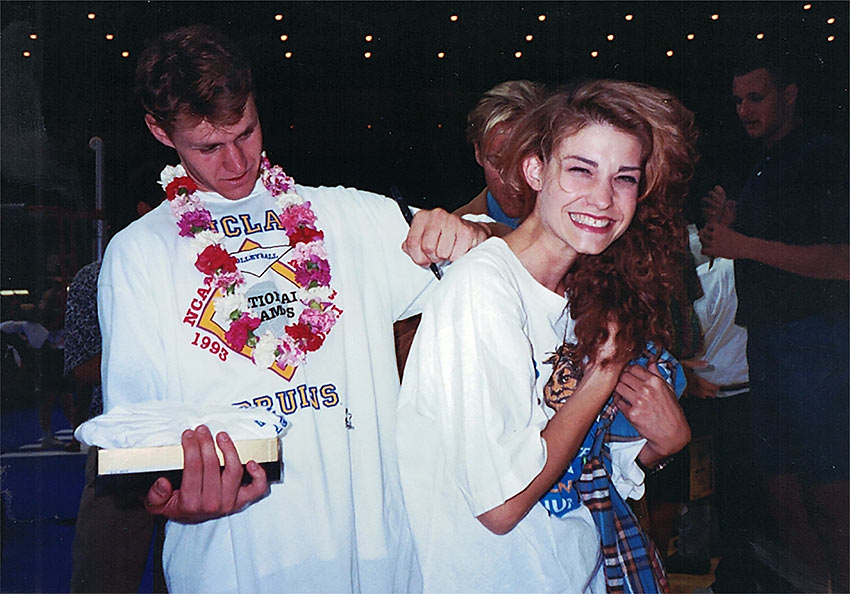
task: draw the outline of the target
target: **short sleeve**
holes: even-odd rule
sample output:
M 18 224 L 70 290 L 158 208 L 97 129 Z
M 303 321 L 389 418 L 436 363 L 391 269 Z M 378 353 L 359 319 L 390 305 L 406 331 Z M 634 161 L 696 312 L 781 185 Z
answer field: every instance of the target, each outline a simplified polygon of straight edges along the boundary
M 418 414 L 430 417 L 446 454 L 448 472 L 463 494 L 473 515 L 477 516 L 500 505 L 524 489 L 542 469 L 546 459 L 545 443 L 540 434 L 548 419 L 534 400 L 535 378 L 531 341 L 525 331 L 527 322 L 517 288 L 502 277 L 497 268 L 461 259 L 446 276 L 424 311 L 405 374 L 405 387 L 413 391 Z

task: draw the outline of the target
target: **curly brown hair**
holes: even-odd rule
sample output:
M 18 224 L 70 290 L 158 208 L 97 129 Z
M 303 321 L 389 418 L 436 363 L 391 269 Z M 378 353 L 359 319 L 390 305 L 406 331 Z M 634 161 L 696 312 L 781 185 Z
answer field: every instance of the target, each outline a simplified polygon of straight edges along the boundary
M 215 125 L 232 125 L 240 120 L 248 100 L 253 94 L 253 84 L 250 64 L 233 42 L 214 28 L 203 25 L 192 25 L 162 34 L 148 45 L 139 60 L 136 70 L 136 94 L 147 113 L 151 114 L 165 131 L 170 133 L 180 120 L 181 125 L 194 125 L 204 119 Z
M 609 323 L 619 328 L 615 340 L 617 357 L 641 351 L 649 340 L 670 350 L 674 331 L 670 308 L 671 298 L 685 304 L 686 299 L 682 269 L 682 255 L 687 249 L 687 231 L 682 209 L 697 158 L 696 141 L 698 136 L 693 114 L 672 94 L 643 84 L 611 80 L 594 80 L 580 83 L 556 92 L 517 123 L 504 153 L 506 157 L 501 169 L 503 177 L 513 190 L 528 197 L 532 210 L 536 193 L 526 182 L 522 169 L 523 162 L 532 155 L 546 164 L 564 139 L 593 124 L 608 124 L 637 138 L 643 148 L 644 174 L 641 178 L 638 202 L 633 220 L 624 234 L 599 255 L 580 255 L 564 278 L 571 316 L 576 320 L 577 356 L 593 359 L 608 336 Z

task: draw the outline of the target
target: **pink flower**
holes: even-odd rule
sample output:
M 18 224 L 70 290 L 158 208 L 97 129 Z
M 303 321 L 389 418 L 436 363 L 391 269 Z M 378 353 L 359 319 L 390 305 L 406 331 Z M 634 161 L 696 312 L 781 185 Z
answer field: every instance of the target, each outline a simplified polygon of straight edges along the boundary
M 295 275 L 295 279 L 298 284 L 303 287 L 318 286 L 329 286 L 331 278 L 329 263 L 325 260 L 317 257 L 313 257 L 307 261 L 296 262 L 300 266 L 296 266 Z
M 336 322 L 336 315 L 331 309 L 325 310 L 315 309 L 311 307 L 306 307 L 299 316 L 299 323 L 305 323 L 309 325 L 313 331 L 322 334 L 327 334 Z
M 288 365 L 295 367 L 299 366 L 304 363 L 306 356 L 306 352 L 299 348 L 295 341 L 292 337 L 285 333 L 278 342 L 277 348 L 280 354 L 278 355 L 277 360 L 279 367 L 284 368 Z
M 183 237 L 194 237 L 195 234 L 209 228 L 211 221 L 211 216 L 209 211 L 205 209 L 186 211 L 180 218 L 177 223 L 180 229 L 179 235 Z
M 279 216 L 280 223 L 285 229 L 294 231 L 300 227 L 308 227 L 313 228 L 316 221 L 315 213 L 312 210 L 309 202 L 297 205 L 292 205 L 284 209 Z
M 261 166 L 261 173 L 263 184 L 273 196 L 289 193 L 294 187 L 294 179 L 286 175 L 280 166 L 271 166 L 269 160 L 263 156 Z
M 225 341 L 237 352 L 242 350 L 250 338 L 257 340 L 253 332 L 257 329 L 261 323 L 261 319 L 251 316 L 248 312 L 243 312 L 240 317 L 231 322 L 230 327 L 225 334 Z

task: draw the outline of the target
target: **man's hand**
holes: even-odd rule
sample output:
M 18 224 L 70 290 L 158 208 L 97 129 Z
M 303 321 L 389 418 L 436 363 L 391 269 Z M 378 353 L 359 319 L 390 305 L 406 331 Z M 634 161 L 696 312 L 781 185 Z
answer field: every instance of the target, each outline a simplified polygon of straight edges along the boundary
M 223 454 L 226 466 L 221 470 L 212 435 L 206 426 L 202 425 L 195 430 L 184 430 L 181 438 L 184 460 L 181 488 L 175 491 L 167 479 L 160 477 L 149 490 L 144 503 L 149 512 L 162 515 L 172 520 L 185 523 L 196 523 L 234 513 L 268 493 L 268 484 L 265 472 L 255 461 L 248 461 L 246 467 L 253 480 L 249 485 L 241 486 L 243 471 L 235 446 L 229 436 L 223 432 L 217 434 L 216 441 Z
M 713 258 L 720 257 L 731 259 L 742 259 L 751 258 L 750 243 L 750 238 L 737 232 L 726 226 L 715 223 L 709 223 L 698 233 L 702 246 L 702 253 Z
M 641 452 L 640 458 L 643 463 L 650 465 L 662 458 L 673 455 L 684 447 L 690 439 L 690 429 L 673 390 L 659 373 L 656 364 L 652 364 L 646 369 L 638 365 L 631 365 L 624 370 L 615 389 L 614 401 L 639 433 L 646 438 L 650 449 L 645 453 L 646 447 Z
M 703 217 L 707 223 L 717 223 L 723 226 L 731 227 L 735 219 L 736 211 L 736 201 L 728 199 L 724 187 L 717 185 L 701 200 Z
M 715 384 L 699 376 L 694 370 L 706 368 L 709 365 L 707 361 L 698 359 L 682 360 L 681 362 L 687 381 L 687 394 L 698 399 L 716 398 L 720 388 Z
M 407 237 L 402 246 L 402 250 L 409 255 L 416 264 L 423 266 L 448 260 L 453 261 L 489 237 L 490 232 L 486 225 L 465 220 L 440 208 L 430 210 L 420 210 L 415 214 Z

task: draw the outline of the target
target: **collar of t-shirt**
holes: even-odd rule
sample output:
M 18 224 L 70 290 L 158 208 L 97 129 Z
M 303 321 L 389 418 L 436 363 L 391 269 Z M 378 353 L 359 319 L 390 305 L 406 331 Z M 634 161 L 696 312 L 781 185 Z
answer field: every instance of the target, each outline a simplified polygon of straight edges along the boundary
M 490 217 L 497 222 L 502 223 L 508 226 L 512 229 L 516 229 L 518 226 L 520 221 L 516 218 L 512 218 L 506 215 L 490 191 L 487 191 L 487 210 Z

